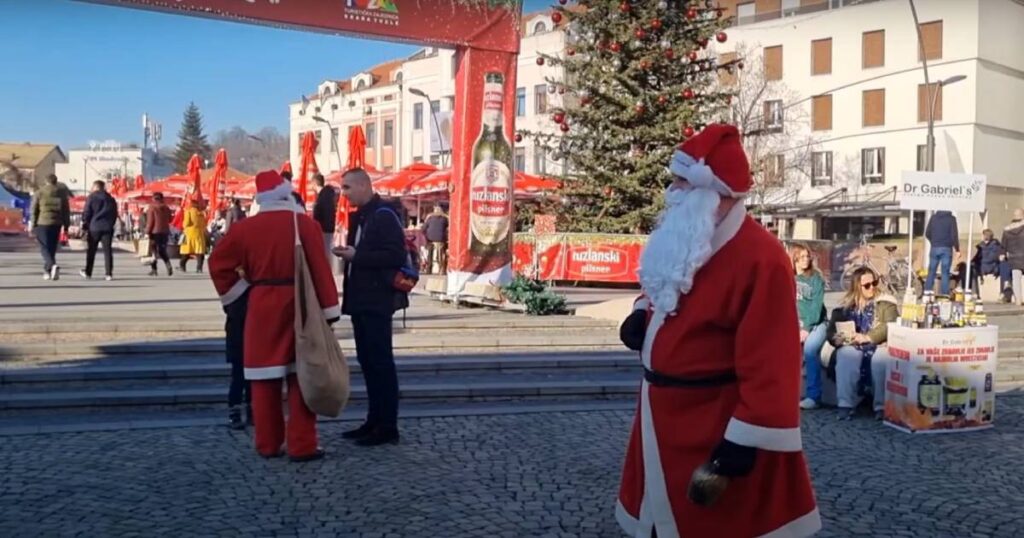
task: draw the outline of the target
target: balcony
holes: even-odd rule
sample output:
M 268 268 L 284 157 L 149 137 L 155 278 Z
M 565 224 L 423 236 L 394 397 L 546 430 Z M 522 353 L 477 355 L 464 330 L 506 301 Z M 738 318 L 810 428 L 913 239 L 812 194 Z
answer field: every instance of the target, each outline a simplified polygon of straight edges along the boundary
M 753 15 L 741 16 L 737 16 L 732 19 L 732 26 L 741 26 L 779 19 L 799 16 L 877 2 L 881 0 L 825 0 L 819 3 L 808 5 L 767 12 L 760 12 Z

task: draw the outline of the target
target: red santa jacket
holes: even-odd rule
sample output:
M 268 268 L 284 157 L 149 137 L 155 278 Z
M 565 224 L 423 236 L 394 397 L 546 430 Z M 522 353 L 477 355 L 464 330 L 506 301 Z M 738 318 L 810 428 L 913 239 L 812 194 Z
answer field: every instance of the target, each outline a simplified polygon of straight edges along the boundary
M 654 527 L 659 538 L 696 537 L 741 538 L 762 536 L 797 537 L 813 535 L 821 525 L 802 449 L 798 403 L 800 386 L 800 349 L 792 265 L 778 240 L 747 216 L 742 204 L 737 204 L 718 227 L 712 240 L 713 256 L 696 274 L 691 292 L 681 296 L 675 313 L 651 311 L 641 356 L 645 367 L 672 377 L 694 378 L 734 371 L 738 381 L 718 386 L 699 388 L 664 387 L 642 382 L 639 409 L 628 445 L 616 515 L 618 522 L 630 537 L 649 538 Z M 712 507 L 700 507 L 687 500 L 687 487 L 695 468 L 708 461 L 713 450 L 723 439 L 758 449 L 754 469 L 749 475 L 732 480 L 724 495 Z M 647 300 L 641 300 L 637 308 L 648 308 Z
M 294 316 L 294 229 L 293 218 L 297 217 L 299 233 L 321 306 L 328 320 L 341 318 L 337 288 L 323 246 L 323 236 L 319 225 L 305 214 L 296 214 L 298 207 L 290 201 L 262 205 L 259 214 L 236 223 L 217 245 L 210 258 L 209 266 L 211 278 L 223 304 L 229 304 L 249 290 L 248 308 L 244 336 L 244 371 L 246 379 L 255 380 L 281 378 L 294 371 L 295 351 Z

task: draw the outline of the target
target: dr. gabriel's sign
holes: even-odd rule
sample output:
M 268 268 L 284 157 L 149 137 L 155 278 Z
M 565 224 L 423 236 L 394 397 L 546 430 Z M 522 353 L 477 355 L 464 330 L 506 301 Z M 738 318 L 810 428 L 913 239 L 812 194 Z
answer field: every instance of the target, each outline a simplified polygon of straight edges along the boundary
M 985 212 L 986 188 L 986 175 L 928 172 L 904 171 L 902 177 L 902 187 L 900 191 L 900 208 L 908 210 L 947 210 L 955 212 Z

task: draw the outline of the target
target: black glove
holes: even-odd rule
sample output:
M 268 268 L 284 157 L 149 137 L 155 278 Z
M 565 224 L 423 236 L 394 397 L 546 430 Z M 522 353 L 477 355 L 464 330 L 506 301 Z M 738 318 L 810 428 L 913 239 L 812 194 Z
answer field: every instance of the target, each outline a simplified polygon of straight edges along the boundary
M 712 454 L 710 461 L 714 473 L 723 476 L 732 478 L 746 476 L 752 471 L 755 463 L 757 450 L 756 448 L 737 444 L 724 439 L 716 448 Z
M 647 314 L 645 310 L 636 310 L 625 319 L 620 327 L 620 339 L 625 346 L 630 349 L 636 351 L 641 351 L 643 346 L 646 332 L 647 318 Z

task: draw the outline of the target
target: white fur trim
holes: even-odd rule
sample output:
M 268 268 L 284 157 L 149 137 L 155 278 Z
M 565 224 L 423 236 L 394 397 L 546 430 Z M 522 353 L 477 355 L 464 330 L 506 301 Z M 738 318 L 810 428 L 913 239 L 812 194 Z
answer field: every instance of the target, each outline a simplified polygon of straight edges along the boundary
M 249 287 L 249 283 L 245 279 L 241 279 L 233 285 L 225 294 L 220 296 L 220 298 L 222 305 L 226 306 L 232 303 L 241 297 Z
M 746 207 L 741 199 L 733 206 L 716 227 L 711 239 L 712 257 L 716 253 L 736 235 L 746 219 Z
M 670 500 L 668 496 L 664 473 L 662 466 L 649 395 L 650 384 L 643 380 L 641 388 L 641 406 L 642 452 L 644 467 L 644 503 L 647 509 L 641 509 L 640 529 L 656 527 L 659 538 L 678 538 L 678 532 Z
M 688 154 L 677 149 L 673 154 L 669 167 L 670 172 L 685 179 L 697 188 L 711 189 L 724 195 L 735 198 L 743 197 L 746 193 L 738 193 L 732 190 L 725 182 L 721 180 L 705 162 L 704 158 L 697 160 Z
M 816 507 L 810 512 L 769 533 L 760 536 L 759 538 L 803 538 L 811 536 L 821 530 L 822 525 L 818 508 Z
M 667 313 L 656 309 L 648 325 L 645 333 L 645 337 L 641 352 L 642 363 L 647 369 L 652 369 L 652 352 L 653 344 L 658 332 L 666 319 Z
M 289 195 L 289 199 L 283 200 L 276 200 L 268 201 L 260 205 L 259 208 L 258 213 L 272 212 L 277 211 L 289 211 L 297 213 L 304 213 L 304 211 Z
M 754 425 L 732 417 L 727 426 L 724 437 L 725 439 L 740 445 L 778 452 L 798 452 L 802 450 L 802 444 L 801 431 L 799 427 L 791 428 L 773 428 Z
M 268 202 L 279 201 L 291 196 L 293 188 L 290 182 L 284 181 L 272 189 L 255 194 L 254 199 L 261 207 Z
M 282 366 L 275 366 L 248 368 L 244 368 L 244 378 L 247 380 L 263 380 L 284 378 L 288 375 L 295 373 L 295 363 Z
M 334 306 L 323 308 L 323 314 L 326 320 L 339 319 L 341 316 L 341 310 L 339 305 L 334 305 Z
M 645 296 L 642 296 L 635 301 L 633 307 L 633 311 L 642 310 L 646 310 L 650 307 L 651 303 L 649 298 Z
M 616 505 L 615 514 L 616 519 L 619 525 L 626 534 L 631 537 L 641 536 L 638 534 L 639 526 L 639 521 L 631 515 L 628 512 L 622 503 L 619 500 Z

